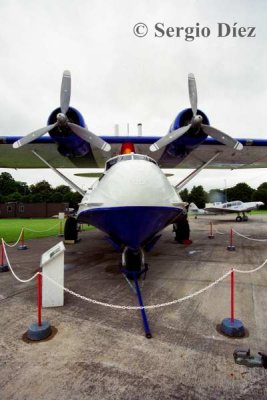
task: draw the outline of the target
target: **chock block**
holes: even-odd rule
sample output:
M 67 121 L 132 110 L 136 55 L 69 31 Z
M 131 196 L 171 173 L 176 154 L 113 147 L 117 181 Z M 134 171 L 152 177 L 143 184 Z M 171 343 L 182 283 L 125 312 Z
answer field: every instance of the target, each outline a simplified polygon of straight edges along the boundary
M 0 273 L 3 272 L 8 272 L 9 270 L 9 269 L 8 265 L 4 265 L 0 266 Z
M 74 240 L 64 240 L 64 244 L 74 244 L 77 242 Z
M 183 241 L 182 239 L 182 244 L 188 245 L 192 244 L 192 240 L 188 239 L 184 239 Z
M 223 333 L 228 336 L 233 337 L 244 337 L 245 335 L 245 329 L 243 324 L 241 320 L 235 319 L 232 322 L 231 318 L 225 318 L 221 323 L 220 328 L 222 333 Z
M 227 250 L 230 251 L 235 251 L 235 246 L 233 245 L 229 245 L 228 247 L 227 245 Z
M 45 320 L 46 321 L 43 321 L 41 326 L 39 326 L 37 322 L 30 325 L 27 331 L 27 338 L 34 341 L 44 340 L 45 339 L 52 334 L 52 330 L 49 322 Z
M 16 248 L 19 250 L 24 250 L 28 249 L 27 245 L 20 245 Z

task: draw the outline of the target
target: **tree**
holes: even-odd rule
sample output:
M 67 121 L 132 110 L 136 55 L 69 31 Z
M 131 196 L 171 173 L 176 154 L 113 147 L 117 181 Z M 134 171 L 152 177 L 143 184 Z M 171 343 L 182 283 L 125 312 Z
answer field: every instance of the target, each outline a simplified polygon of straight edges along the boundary
M 204 208 L 207 201 L 207 193 L 206 193 L 201 185 L 197 186 L 194 186 L 191 191 L 189 198 L 190 199 L 190 203 L 192 202 L 196 204 L 199 208 Z
M 0 175 L 0 191 L 1 195 L 7 195 L 16 191 L 16 182 L 10 173 L 4 172 Z
M 23 197 L 20 193 L 16 191 L 17 192 L 11 193 L 5 196 L 5 202 L 21 202 L 23 198 Z
M 183 189 L 183 190 L 179 192 L 179 194 L 181 198 L 184 202 L 188 202 L 190 201 L 189 197 L 189 193 L 187 188 Z
M 227 199 L 228 201 L 232 201 L 239 200 L 243 202 L 247 202 L 252 201 L 253 194 L 255 190 L 250 187 L 247 183 L 238 183 L 238 184 L 231 188 L 227 189 Z
M 50 195 L 49 198 L 49 202 L 60 203 L 63 201 L 63 195 L 60 191 L 56 191 Z
M 262 201 L 264 204 L 263 208 L 267 209 L 267 182 L 265 182 L 261 184 L 253 194 L 253 201 Z
M 47 181 L 43 180 L 39 182 L 30 186 L 30 190 L 32 194 L 34 194 L 39 193 L 37 194 L 44 193 L 49 193 L 53 190 L 51 186 Z

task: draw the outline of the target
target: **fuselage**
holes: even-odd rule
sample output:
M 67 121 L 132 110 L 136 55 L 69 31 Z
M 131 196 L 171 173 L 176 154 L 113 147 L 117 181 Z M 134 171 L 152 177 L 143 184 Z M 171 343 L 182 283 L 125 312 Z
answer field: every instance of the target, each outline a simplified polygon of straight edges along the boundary
M 148 156 L 132 153 L 115 157 L 107 161 L 106 168 L 102 177 L 88 190 L 81 203 L 78 212 L 78 221 L 91 224 L 108 234 L 111 239 L 117 244 L 135 249 L 143 246 L 150 242 L 155 236 L 160 231 L 175 219 L 184 214 L 185 209 L 185 205 L 155 161 Z

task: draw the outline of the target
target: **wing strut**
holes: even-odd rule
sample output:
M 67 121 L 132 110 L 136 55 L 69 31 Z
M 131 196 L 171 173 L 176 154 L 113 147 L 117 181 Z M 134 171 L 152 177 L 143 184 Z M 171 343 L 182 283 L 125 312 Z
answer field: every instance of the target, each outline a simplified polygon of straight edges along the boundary
M 68 178 L 55 168 L 52 166 L 43 158 L 34 150 L 32 150 L 32 153 L 37 157 L 52 170 L 59 176 L 69 185 L 76 191 L 80 193 L 83 197 L 85 195 L 85 191 L 83 190 Z
M 175 188 L 178 192 L 179 191 L 192 179 L 199 173 L 207 166 L 216 158 L 217 158 L 220 153 L 221 155 L 221 152 L 217 152 L 213 157 L 196 169 L 191 173 L 175 186 Z

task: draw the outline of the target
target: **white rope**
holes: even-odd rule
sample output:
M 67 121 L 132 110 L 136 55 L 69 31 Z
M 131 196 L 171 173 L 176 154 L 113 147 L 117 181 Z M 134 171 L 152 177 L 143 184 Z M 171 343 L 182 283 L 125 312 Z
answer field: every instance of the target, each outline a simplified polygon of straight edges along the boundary
M 116 305 L 99 301 L 94 299 L 88 298 L 73 291 L 64 287 L 49 277 L 42 273 L 42 275 L 54 284 L 66 292 L 76 297 L 94 304 L 100 305 L 111 308 L 120 309 L 134 310 L 143 309 L 152 309 L 159 308 L 179 303 L 186 300 L 196 296 L 204 292 L 212 287 L 217 284 L 224 279 L 229 275 L 230 275 L 231 271 L 229 271 L 218 279 L 207 286 L 191 294 L 175 300 L 168 302 L 154 305 L 142 306 L 144 307 L 138 306 L 132 306 Z
M 264 266 L 267 262 L 267 257 L 266 259 L 261 265 L 256 268 L 252 270 L 246 270 L 232 269 L 236 272 L 241 273 L 253 273 L 259 270 L 264 267 Z
M 223 232 L 221 232 L 216 229 L 215 232 L 216 233 L 222 235 L 226 234 Z
M 24 227 L 25 230 L 35 233 L 40 233 L 47 232 L 57 227 L 57 225 L 58 227 L 60 223 L 57 223 L 57 224 L 45 230 L 34 230 L 30 228 Z
M 240 233 L 233 229 L 233 232 L 237 234 L 239 236 L 247 239 L 253 241 L 263 242 L 267 242 L 267 239 L 259 239 L 251 238 Z
M 9 247 L 15 247 L 19 242 L 22 236 L 24 229 L 23 227 L 22 227 L 18 240 L 13 244 L 12 245 L 5 242 L 3 238 L 2 239 L 2 240 L 5 244 L 6 245 Z
M 43 273 L 38 271 L 30 278 L 26 280 L 20 279 L 14 272 L 11 266 L 6 252 L 5 243 L 2 238 L 2 243 L 6 260 L 11 271 L 14 277 L 20 282 L 24 283 L 28 282 L 32 280 L 39 274 L 50 281 L 56 286 L 68 293 L 76 297 L 91 303 L 111 308 L 128 310 L 149 309 L 154 309 L 176 304 L 192 298 L 203 293 L 217 284 L 222 281 L 234 271 L 240 273 L 252 273 L 257 271 L 261 269 L 267 262 L 267 258 L 261 265 L 254 269 L 245 271 L 245 270 L 232 269 L 227 272 L 219 278 L 205 287 L 193 293 L 178 299 L 160 304 L 144 306 L 143 307 L 137 306 L 132 306 L 118 305 L 102 302 L 94 299 L 88 298 L 73 291 L 61 285 L 57 282 Z
M 26 283 L 32 281 L 40 272 L 35 273 L 31 278 L 24 280 L 19 278 L 15 273 L 12 267 L 11 266 L 6 250 L 5 245 L 4 239 L 2 237 L 2 244 L 6 261 L 7 261 L 8 266 L 12 274 L 18 281 L 22 283 Z

